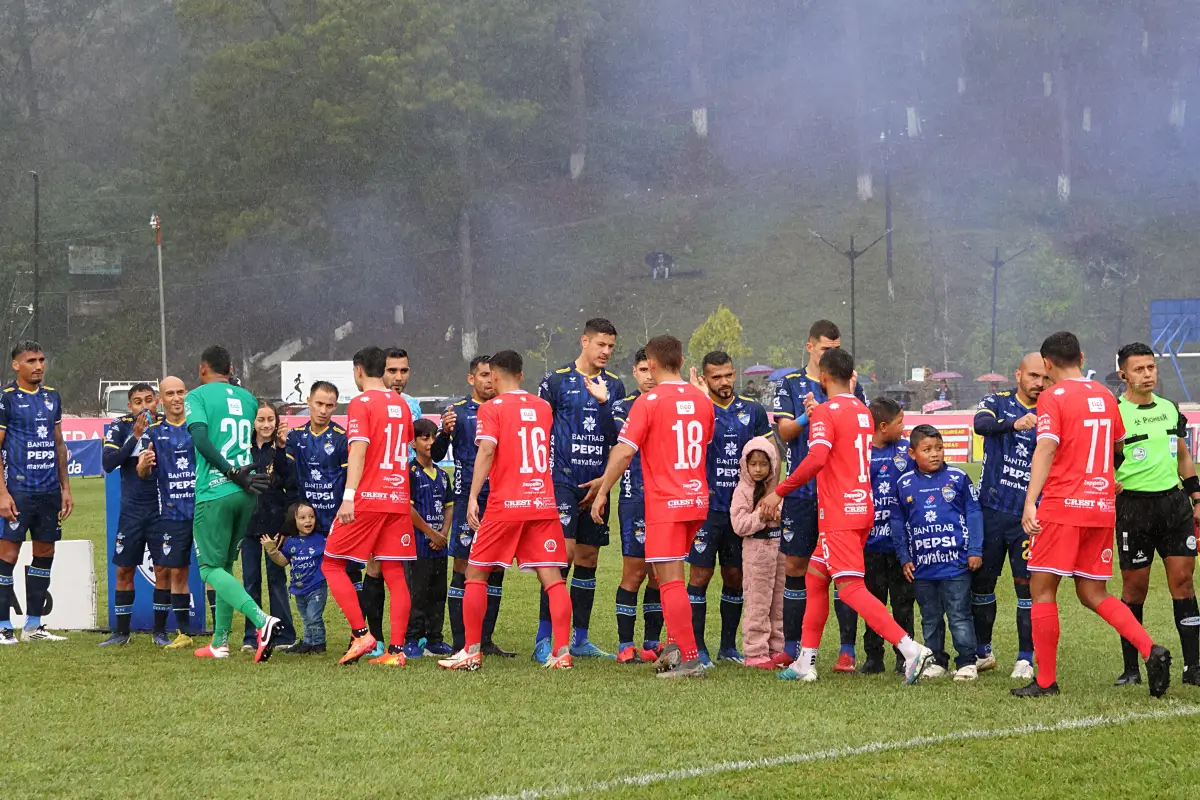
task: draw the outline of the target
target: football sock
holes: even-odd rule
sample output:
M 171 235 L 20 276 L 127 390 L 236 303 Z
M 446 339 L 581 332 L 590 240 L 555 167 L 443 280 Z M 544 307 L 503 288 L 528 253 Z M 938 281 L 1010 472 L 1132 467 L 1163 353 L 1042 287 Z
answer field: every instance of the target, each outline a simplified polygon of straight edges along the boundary
M 1034 650 L 1030 614 L 1032 604 L 1029 581 L 1014 581 L 1014 589 L 1017 597 L 1016 622 L 1019 652 L 1018 659 L 1025 660 L 1032 662 Z
M 153 631 L 156 633 L 166 633 L 166 625 L 171 609 L 170 601 L 171 597 L 169 589 L 160 589 L 156 587 L 153 591 Z
M 452 646 L 456 652 L 465 647 L 465 639 L 463 615 L 463 605 L 465 581 L 465 573 L 453 571 L 447 593 L 447 607 L 452 638 Z
M 382 628 L 385 599 L 385 580 L 383 576 L 372 576 L 368 574 L 363 577 L 360 589 L 357 586 L 360 604 L 367 626 L 372 634 L 379 641 L 384 641 Z
M 463 601 L 463 619 L 465 634 L 465 647 L 470 648 L 481 643 L 483 620 L 486 612 L 487 596 L 487 582 L 483 580 L 466 580 Z
M 663 622 L 663 618 L 660 591 L 657 585 L 652 586 L 648 585 L 644 591 L 642 608 L 644 627 L 644 639 L 643 643 L 646 647 L 659 645 Z
M 971 596 L 971 608 L 977 645 L 977 655 L 984 658 L 991 653 L 991 645 L 997 610 L 994 580 L 981 580 L 982 587 L 978 588 L 974 587 Z
M 130 631 L 130 625 L 133 605 L 136 593 L 132 590 L 116 590 L 115 595 L 115 612 L 117 627 L 117 633 L 128 634 Z
M 1123 637 L 1120 638 L 1123 664 L 1123 674 L 1130 674 L 1141 671 L 1138 651 L 1133 644 Z M 1142 603 L 1130 603 L 1123 600 L 1137 621 L 1142 621 L 1144 607 Z
M 1200 628 L 1195 623 L 1194 618 L 1200 615 L 1196 598 L 1173 599 L 1175 622 L 1180 638 L 1185 667 L 1193 667 L 1200 663 Z M 1187 624 L 1186 620 L 1192 620 L 1191 624 Z
M 12 604 L 13 586 L 13 576 L 15 564 L 0 559 L 0 628 L 11 629 L 10 609 Z
M 488 575 L 487 604 L 487 609 L 485 613 L 482 632 L 482 643 L 492 643 L 502 598 L 505 570 L 495 569 Z
M 834 612 L 837 619 L 839 631 L 840 654 L 847 654 L 852 657 L 856 657 L 856 649 L 858 618 L 856 612 L 840 599 L 840 593 L 838 588 L 835 584 L 833 595 L 834 601 Z
M 570 596 L 572 611 L 575 644 L 580 644 L 588 640 L 588 631 L 596 587 L 596 568 L 575 565 L 570 584 Z
M 799 655 L 796 661 L 796 671 L 802 674 L 807 674 L 814 668 L 818 653 L 816 648 L 803 647 L 799 652 Z
M 741 619 L 743 607 L 743 594 L 741 588 L 734 589 L 723 587 L 722 594 L 720 599 L 721 633 L 720 650 L 724 651 L 736 648 L 736 642 L 737 632 Z
M 660 591 L 664 613 L 671 640 L 680 647 L 683 661 L 691 661 L 699 657 L 695 636 L 692 627 L 691 605 L 688 599 L 688 593 L 683 580 L 674 580 L 660 585 Z
M 1129 608 L 1116 597 L 1109 596 L 1096 607 L 1096 613 L 1136 647 L 1143 659 L 1147 658 L 1153 645 L 1153 641 L 1142 625 L 1135 617 Z
M 784 650 L 793 658 L 797 657 L 806 605 L 807 595 L 804 576 L 785 576 L 785 584 L 783 606 L 783 630 L 785 642 Z
M 692 629 L 698 650 L 707 651 L 705 636 L 707 608 L 706 600 L 707 588 L 688 584 L 686 590 L 690 606 Z
M 190 621 L 190 604 L 191 596 L 187 593 L 181 594 L 170 594 L 171 604 L 174 612 L 177 628 L 179 633 L 185 635 L 189 633 L 191 628 Z
M 921 651 L 922 646 L 915 641 L 912 637 L 906 634 L 895 646 L 906 661 L 916 657 Z
M 218 617 L 221 613 L 220 601 L 224 600 L 230 606 L 237 609 L 250 620 L 256 629 L 262 628 L 266 621 L 267 616 L 245 589 L 241 581 L 234 577 L 229 570 L 215 567 L 201 566 L 200 571 L 201 578 L 216 590 L 218 601 Z
M 217 603 L 215 591 L 210 587 L 206 587 L 205 593 L 208 605 L 210 617 L 213 621 L 214 627 L 216 620 L 216 609 Z
M 637 593 L 618 586 L 616 593 L 616 617 L 619 646 L 621 650 L 633 645 L 636 616 Z
M 346 617 L 352 629 L 362 629 L 367 627 L 359 600 L 350 577 L 346 573 L 346 560 L 325 555 L 322 561 L 321 569 L 326 578 L 328 588 L 336 603 Z
M 553 629 L 550 610 L 549 600 L 544 587 L 540 593 L 539 621 L 535 641 L 540 641 L 552 638 Z M 560 568 L 560 573 L 564 581 L 564 583 L 569 573 L 569 567 Z
M 813 650 L 818 649 L 829 612 L 829 580 L 810 572 L 805 577 L 807 594 L 813 602 L 807 604 L 802 624 L 801 644 L 803 648 L 808 648 Z
M 1031 610 L 1032 635 L 1036 660 L 1038 665 L 1037 674 L 1037 682 L 1040 687 L 1045 688 L 1056 682 L 1057 649 L 1060 633 L 1060 622 L 1056 603 L 1033 603 Z
M 403 645 L 411 610 L 411 596 L 404 573 L 403 562 L 392 560 L 380 560 L 382 576 L 390 596 L 390 644 Z
M 870 627 L 892 645 L 897 645 L 907 634 L 889 613 L 885 605 L 867 589 L 862 578 L 855 577 L 848 580 L 841 586 L 841 594 L 845 603 L 857 612 Z
M 214 612 L 214 629 L 211 643 L 213 647 L 228 646 L 232 626 L 233 612 L 233 607 L 218 594 L 216 598 Z
M 53 561 L 53 556 L 34 556 L 26 570 L 26 610 L 27 616 L 26 627 L 33 628 L 40 626 L 50 581 L 51 568 Z
M 570 594 L 567 590 L 565 580 L 560 580 L 553 583 L 546 589 L 552 624 L 552 650 L 556 653 L 564 647 L 569 646 L 570 629 L 572 617 L 572 606 Z

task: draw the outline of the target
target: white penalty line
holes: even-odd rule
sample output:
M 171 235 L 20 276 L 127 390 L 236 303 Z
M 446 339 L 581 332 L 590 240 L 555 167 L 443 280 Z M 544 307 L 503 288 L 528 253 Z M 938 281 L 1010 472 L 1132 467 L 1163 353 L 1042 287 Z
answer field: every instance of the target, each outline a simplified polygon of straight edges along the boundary
M 1049 723 L 1037 723 L 1009 728 L 964 731 L 915 737 L 903 740 L 873 742 L 865 744 L 749 760 L 721 762 L 704 766 L 632 775 L 584 784 L 555 786 L 538 789 L 529 789 L 513 794 L 486 795 L 482 800 L 537 800 L 603 792 L 616 789 L 647 786 L 653 784 L 730 773 L 921 748 L 939 744 L 1108 727 L 1149 720 L 1159 720 L 1200 715 L 1200 705 L 1181 705 L 1159 710 L 1108 715 L 1098 715 Z

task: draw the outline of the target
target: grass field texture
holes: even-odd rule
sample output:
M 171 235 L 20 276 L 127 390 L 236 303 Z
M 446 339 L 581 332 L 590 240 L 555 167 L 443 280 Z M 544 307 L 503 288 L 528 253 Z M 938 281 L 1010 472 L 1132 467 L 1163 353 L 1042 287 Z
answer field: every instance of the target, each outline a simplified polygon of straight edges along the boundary
M 5 766 L 0 772 L 0 797 L 473 797 L 494 795 L 643 797 L 916 797 L 1103 796 L 1197 797 L 1195 729 L 1200 722 L 1200 690 L 1175 683 L 1165 699 L 1153 702 L 1142 687 L 1123 690 L 1110 687 L 1121 666 L 1116 635 L 1063 591 L 1059 698 L 1020 702 L 1007 694 L 1015 644 L 1012 585 L 1001 579 L 996 645 L 1002 668 L 969 685 L 936 680 L 904 688 L 895 676 L 844 676 L 831 673 L 837 638 L 832 615 L 816 685 L 787 684 L 762 671 L 721 664 L 706 680 L 680 683 L 655 680 L 649 666 L 623 667 L 609 661 L 583 661 L 570 673 L 546 673 L 528 660 L 537 613 L 536 580 L 513 571 L 506 585 L 497 641 L 521 652 L 516 660 L 491 659 L 478 674 L 443 673 L 426 657 L 401 670 L 335 666 L 336 654 L 305 658 L 282 653 L 260 668 L 239 652 L 225 662 L 200 662 L 186 652 L 159 651 L 141 634 L 124 650 L 96 649 L 100 634 L 72 634 L 69 642 L 6 648 L 0 658 L 9 691 Z M 75 481 L 77 513 L 66 525 L 66 536 L 96 541 L 102 621 L 106 619 L 102 482 Z M 602 553 L 592 631 L 601 646 L 615 646 L 614 600 L 620 547 Z M 1156 568 L 1146 614 L 1150 632 L 1175 652 L 1178 643 L 1160 570 Z M 327 614 L 331 646 L 344 641 L 347 627 L 331 601 Z M 715 635 L 718 581 L 714 581 L 710 636 Z

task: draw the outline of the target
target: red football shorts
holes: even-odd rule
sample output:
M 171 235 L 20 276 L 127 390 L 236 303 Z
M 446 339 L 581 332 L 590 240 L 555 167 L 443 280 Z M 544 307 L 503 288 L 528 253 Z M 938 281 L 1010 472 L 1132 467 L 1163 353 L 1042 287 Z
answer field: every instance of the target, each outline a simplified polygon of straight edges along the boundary
M 567 567 L 567 560 L 565 542 L 561 523 L 556 519 L 524 520 L 504 520 L 484 519 L 471 545 L 468 563 L 477 567 L 493 567 L 509 568 L 515 559 L 522 570 L 529 571 L 544 567 Z
M 1111 580 L 1113 575 L 1112 569 L 1114 534 L 1114 527 L 1080 527 L 1058 523 L 1043 522 L 1041 532 L 1031 536 L 1028 566 L 1029 571 L 1047 572 L 1067 577 L 1076 576 L 1097 580 Z
M 693 520 L 647 523 L 645 537 L 645 561 L 649 563 L 679 561 L 684 560 L 690 552 L 693 542 L 705 520 Z
M 376 560 L 395 560 L 404 561 L 417 559 L 411 519 L 407 514 L 379 512 L 356 513 L 354 522 L 346 524 L 335 518 L 327 538 L 325 551 L 326 555 L 366 563 L 372 555 Z
M 848 577 L 865 577 L 864 548 L 870 532 L 870 528 L 859 530 L 848 530 L 820 532 L 816 547 L 810 561 L 823 565 L 831 578 L 836 579 Z

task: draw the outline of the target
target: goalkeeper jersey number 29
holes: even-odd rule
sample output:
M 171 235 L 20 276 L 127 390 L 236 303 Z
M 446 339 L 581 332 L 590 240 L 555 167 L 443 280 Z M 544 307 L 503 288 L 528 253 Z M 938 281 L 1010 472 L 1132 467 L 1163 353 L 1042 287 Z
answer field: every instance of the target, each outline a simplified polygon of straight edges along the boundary
M 249 466 L 252 461 L 251 449 L 254 435 L 253 423 L 257 413 L 258 401 L 249 391 L 223 382 L 211 382 L 189 392 L 186 399 L 187 426 L 199 423 L 206 423 L 209 440 L 232 467 Z M 196 490 L 195 499 L 197 503 L 218 499 L 242 491 L 204 458 L 197 447 L 196 458 Z

